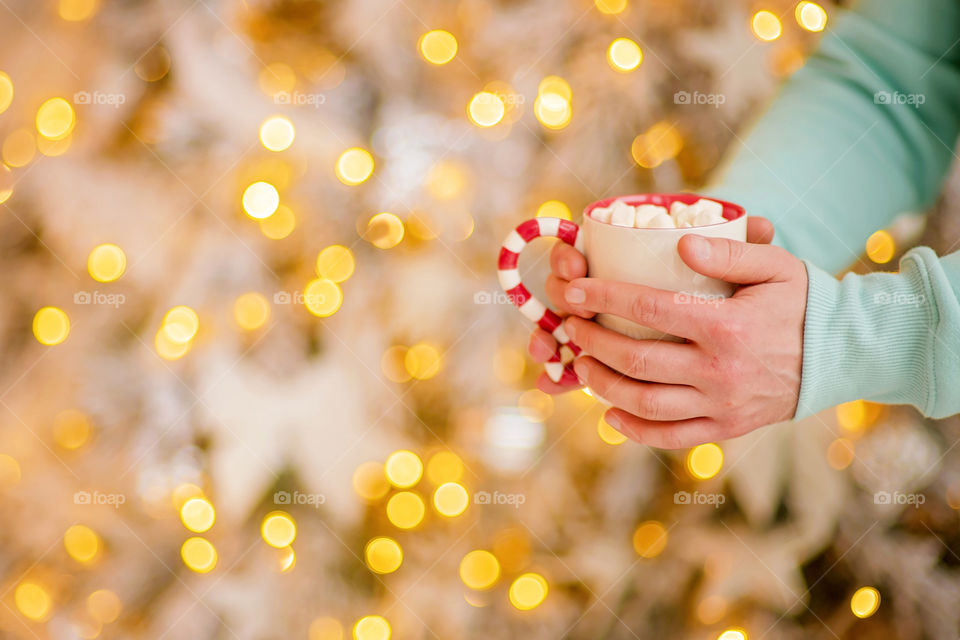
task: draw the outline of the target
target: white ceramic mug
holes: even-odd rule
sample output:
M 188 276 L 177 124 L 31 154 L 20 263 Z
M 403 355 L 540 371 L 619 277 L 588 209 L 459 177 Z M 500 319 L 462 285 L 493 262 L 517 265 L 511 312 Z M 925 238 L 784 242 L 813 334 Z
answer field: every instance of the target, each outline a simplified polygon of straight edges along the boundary
M 694 302 L 709 301 L 732 295 L 734 285 L 696 273 L 682 261 L 677 251 L 679 239 L 690 232 L 707 237 L 746 241 L 747 216 L 743 207 L 729 202 L 708 198 L 722 205 L 725 222 L 705 226 L 685 228 L 643 228 L 621 227 L 597 221 L 589 214 L 596 208 L 609 206 L 618 200 L 630 205 L 651 204 L 669 208 L 674 201 L 691 204 L 702 198 L 694 193 L 677 194 L 644 194 L 609 198 L 595 202 L 585 208 L 581 227 L 568 220 L 556 218 L 535 218 L 521 223 L 505 240 L 500 251 L 498 266 L 499 281 L 508 297 L 524 315 L 557 338 L 558 350 L 545 366 L 548 375 L 554 382 L 575 383 L 577 379 L 569 361 L 581 351 L 565 334 L 560 316 L 536 299 L 523 284 L 517 268 L 519 255 L 528 242 L 537 237 L 556 237 L 578 249 L 586 257 L 589 277 L 639 284 L 676 292 Z M 682 340 L 610 314 L 599 314 L 596 319 L 600 325 L 637 339 Z

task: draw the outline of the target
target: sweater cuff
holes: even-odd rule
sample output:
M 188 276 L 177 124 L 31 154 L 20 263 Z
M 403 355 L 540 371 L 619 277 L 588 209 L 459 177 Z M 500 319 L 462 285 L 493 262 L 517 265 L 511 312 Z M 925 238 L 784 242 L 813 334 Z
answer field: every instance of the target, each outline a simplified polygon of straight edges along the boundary
M 927 299 L 923 272 L 910 260 L 904 260 L 901 273 L 848 274 L 840 281 L 807 261 L 808 289 L 805 320 L 801 387 L 795 419 L 805 418 L 823 409 L 845 402 L 862 399 L 888 403 L 911 404 L 924 411 L 927 405 L 930 391 L 929 348 L 932 300 Z

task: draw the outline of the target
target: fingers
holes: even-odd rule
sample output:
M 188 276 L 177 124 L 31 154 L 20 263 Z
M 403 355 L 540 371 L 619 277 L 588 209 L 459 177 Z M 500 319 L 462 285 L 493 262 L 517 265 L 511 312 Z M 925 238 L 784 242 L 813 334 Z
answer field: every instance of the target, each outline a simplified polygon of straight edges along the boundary
M 565 301 L 564 294 L 568 281 L 551 274 L 547 277 L 546 286 L 546 291 L 549 302 L 560 315 L 568 315 L 573 312 L 573 307 Z M 596 314 L 584 311 L 584 317 L 591 317 Z
M 537 388 L 545 393 L 552 395 L 560 394 L 575 390 L 580 389 L 582 385 L 574 384 L 569 385 L 553 382 L 545 372 L 542 372 L 538 377 L 536 384 Z
M 669 421 L 689 419 L 706 415 L 707 401 L 705 396 L 692 387 L 681 385 L 673 385 L 642 382 L 627 377 L 613 370 L 590 356 L 581 356 L 574 361 L 574 367 L 578 377 L 601 397 L 616 406 L 638 417 L 654 421 Z
M 641 285 L 591 278 L 581 278 L 571 282 L 564 290 L 565 299 L 573 314 L 588 318 L 597 313 L 609 313 L 632 321 L 643 326 L 696 341 L 705 335 L 708 326 L 718 321 L 719 313 L 716 305 L 688 305 L 685 297 L 679 298 L 676 292 L 657 289 Z
M 757 244 L 770 244 L 774 237 L 774 228 L 772 223 L 767 219 L 763 217 L 758 217 L 750 216 L 747 221 L 747 242 Z
M 680 256 L 689 267 L 700 274 L 738 284 L 753 284 L 767 282 L 785 281 L 789 278 L 790 255 L 786 250 L 773 246 L 740 242 L 721 238 L 709 238 L 689 233 L 680 239 L 678 249 Z
M 724 439 L 722 428 L 714 421 L 708 418 L 698 418 L 686 420 L 666 422 L 655 422 L 637 417 L 620 409 L 613 408 L 607 411 L 604 417 L 608 424 L 632 440 L 653 447 L 664 449 L 681 449 Z
M 605 328 L 593 322 L 570 316 L 566 321 L 564 327 L 568 335 L 584 352 L 611 368 L 634 379 L 652 382 L 692 384 L 694 372 L 701 368 L 697 348 L 691 344 L 654 340 L 636 340 Z
M 563 242 L 557 242 L 552 249 L 550 256 L 551 271 L 565 281 L 587 276 L 587 264 L 583 255 L 573 247 Z
M 542 363 L 549 361 L 555 353 L 557 348 L 557 343 L 554 337 L 546 331 L 540 328 L 537 328 L 532 331 L 528 346 L 528 351 L 535 362 Z

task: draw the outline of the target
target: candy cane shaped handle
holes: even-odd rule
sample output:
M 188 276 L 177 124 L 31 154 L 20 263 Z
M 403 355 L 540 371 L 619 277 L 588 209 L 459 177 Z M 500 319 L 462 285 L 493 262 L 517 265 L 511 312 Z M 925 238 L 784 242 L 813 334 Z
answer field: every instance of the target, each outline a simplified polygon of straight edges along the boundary
M 567 219 L 544 217 L 538 217 L 524 222 L 508 235 L 501 247 L 498 262 L 498 276 L 500 284 L 509 299 L 521 313 L 555 338 L 558 344 L 557 351 L 545 365 L 545 370 L 552 381 L 562 384 L 580 384 L 570 363 L 564 364 L 561 350 L 565 345 L 576 357 L 580 352 L 580 348 L 570 341 L 562 326 L 562 318 L 532 295 L 522 282 L 518 269 L 519 255 L 528 243 L 538 237 L 555 237 L 581 251 L 583 244 L 579 226 Z

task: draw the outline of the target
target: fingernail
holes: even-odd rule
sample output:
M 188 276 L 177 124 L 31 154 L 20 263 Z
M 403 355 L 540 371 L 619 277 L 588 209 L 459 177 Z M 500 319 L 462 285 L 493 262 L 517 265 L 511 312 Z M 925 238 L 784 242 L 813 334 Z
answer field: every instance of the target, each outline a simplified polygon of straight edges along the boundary
M 618 432 L 622 432 L 622 424 L 618 418 L 614 415 L 608 412 L 604 417 L 604 419 L 607 423 L 610 426 Z
M 574 323 L 569 319 L 564 322 L 564 330 L 569 338 L 572 340 L 575 340 L 575 334 L 576 332 Z
M 572 285 L 568 285 L 565 291 L 565 300 L 572 304 L 579 304 L 584 302 L 586 298 L 585 292 L 582 288 Z
M 698 260 L 703 261 L 709 260 L 711 251 L 711 247 L 708 240 L 701 236 L 692 234 L 687 236 L 688 240 L 687 241 L 689 248 Z
M 586 372 L 586 365 L 583 363 L 581 358 L 576 358 L 573 362 L 573 367 L 575 372 L 581 380 L 581 382 L 584 380 Z

